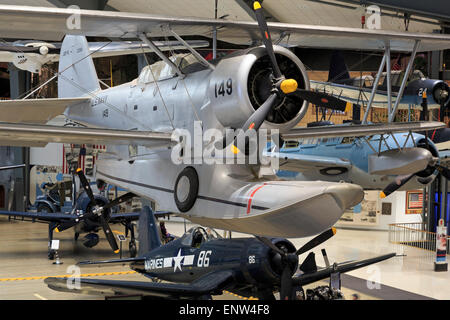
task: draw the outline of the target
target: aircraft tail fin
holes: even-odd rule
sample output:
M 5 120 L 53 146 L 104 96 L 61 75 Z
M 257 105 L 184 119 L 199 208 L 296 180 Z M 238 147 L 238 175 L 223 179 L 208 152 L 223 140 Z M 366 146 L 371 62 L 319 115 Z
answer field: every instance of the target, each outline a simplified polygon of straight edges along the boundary
M 139 245 L 138 256 L 141 256 L 151 250 L 161 246 L 161 242 L 160 235 L 158 230 L 157 223 L 153 211 L 148 206 L 144 206 L 141 212 L 138 223 L 139 241 Z
M 338 82 L 344 80 L 350 79 L 350 75 L 346 64 L 344 58 L 343 52 L 339 50 L 334 50 L 331 57 L 330 64 L 328 79 L 328 82 Z
M 90 54 L 88 43 L 85 36 L 71 35 L 66 35 L 61 46 L 59 63 L 58 90 L 58 98 L 70 98 L 87 96 L 91 92 L 100 90 L 99 82 L 92 58 Z

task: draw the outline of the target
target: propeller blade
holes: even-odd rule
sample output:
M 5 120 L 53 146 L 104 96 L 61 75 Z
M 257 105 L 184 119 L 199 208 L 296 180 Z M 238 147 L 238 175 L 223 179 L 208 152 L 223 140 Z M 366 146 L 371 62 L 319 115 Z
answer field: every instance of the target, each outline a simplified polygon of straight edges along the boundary
M 276 101 L 277 97 L 277 93 L 272 93 L 264 103 L 250 116 L 243 126 L 243 128 L 244 132 L 250 129 L 258 130 L 259 128 L 262 124 L 267 116 L 267 115 L 274 105 Z
M 292 271 L 287 263 L 282 272 L 281 278 L 280 295 L 280 300 L 288 300 L 291 298 L 292 290 Z
M 269 247 L 276 252 L 283 256 L 287 255 L 286 254 L 286 252 L 282 250 L 273 244 L 271 240 L 265 237 L 256 236 L 255 234 L 255 237 L 267 246 Z
M 93 192 L 87 179 L 82 169 L 80 168 L 79 167 L 76 171 L 77 174 L 80 180 L 81 185 L 90 199 L 91 200 L 91 204 L 95 205 L 96 203 Z
M 241 129 L 245 132 L 251 129 L 258 130 L 262 124 L 275 103 L 277 98 L 277 93 L 272 93 L 264 103 L 250 116 Z M 227 148 L 227 140 L 230 141 L 231 135 L 226 135 L 223 139 L 221 143 L 216 144 L 216 147 L 220 147 Z M 238 154 L 239 150 L 236 147 L 236 135 L 233 135 L 232 143 L 234 147 L 233 152 Z
M 336 234 L 336 230 L 333 226 L 333 228 L 327 230 L 322 233 L 309 241 L 307 243 L 297 250 L 295 254 L 298 256 L 299 255 L 312 249 L 317 246 L 326 241 L 332 237 Z
M 106 238 L 115 254 L 119 252 L 119 248 L 117 244 L 116 240 L 112 231 L 109 226 L 104 216 L 102 214 L 100 217 L 101 224 L 105 234 Z
M 262 37 L 264 45 L 271 61 L 275 79 L 281 79 L 282 75 L 279 67 L 274 53 L 273 46 L 271 38 L 263 12 L 261 5 L 258 1 L 253 2 L 253 6 L 258 24 Z
M 67 222 L 63 222 L 58 225 L 54 230 L 57 232 L 61 232 L 70 228 L 74 226 L 74 225 L 78 223 L 74 221 L 71 221 Z
M 450 170 L 447 168 L 440 165 L 437 165 L 436 168 L 442 175 L 443 176 L 447 179 L 450 179 Z
M 400 176 L 396 177 L 394 182 L 390 183 L 380 194 L 380 198 L 384 198 L 388 196 L 397 190 L 409 181 L 415 174 L 409 174 L 411 175 Z
M 301 99 L 305 100 L 319 107 L 345 112 L 349 112 L 356 108 L 361 107 L 357 104 L 354 104 L 343 100 L 323 92 L 311 91 L 303 89 L 298 89 L 290 94 L 296 96 Z
M 111 208 L 129 200 L 136 196 L 134 193 L 130 192 L 127 193 L 117 198 L 103 206 L 102 209 L 105 210 Z

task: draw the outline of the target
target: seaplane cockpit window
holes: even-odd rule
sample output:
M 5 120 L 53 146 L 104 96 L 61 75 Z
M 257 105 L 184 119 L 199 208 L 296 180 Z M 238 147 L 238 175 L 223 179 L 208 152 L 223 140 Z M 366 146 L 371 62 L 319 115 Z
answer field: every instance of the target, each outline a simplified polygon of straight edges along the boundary
M 151 65 L 144 67 L 139 75 L 138 82 L 142 84 L 150 83 L 156 81 L 160 81 L 172 78 L 177 76 L 176 70 L 169 65 L 163 61 L 158 61 Z M 176 54 L 170 57 L 170 60 L 181 70 L 194 63 L 197 61 L 193 55 L 189 53 L 190 54 Z

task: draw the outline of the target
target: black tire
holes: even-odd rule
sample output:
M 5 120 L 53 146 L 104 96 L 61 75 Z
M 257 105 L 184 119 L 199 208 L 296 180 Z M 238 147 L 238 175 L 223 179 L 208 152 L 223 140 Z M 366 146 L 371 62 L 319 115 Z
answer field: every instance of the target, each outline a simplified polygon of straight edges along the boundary
M 175 202 L 178 209 L 182 212 L 186 212 L 190 210 L 194 205 L 198 195 L 199 183 L 198 176 L 196 170 L 192 167 L 186 167 L 178 176 L 175 184 L 174 193 Z
M 39 203 L 37 207 L 37 212 L 45 212 L 52 213 L 54 212 L 52 208 L 47 204 L 43 203 Z
M 48 259 L 50 260 L 54 260 L 55 256 L 55 251 L 53 250 L 49 250 L 48 255 Z

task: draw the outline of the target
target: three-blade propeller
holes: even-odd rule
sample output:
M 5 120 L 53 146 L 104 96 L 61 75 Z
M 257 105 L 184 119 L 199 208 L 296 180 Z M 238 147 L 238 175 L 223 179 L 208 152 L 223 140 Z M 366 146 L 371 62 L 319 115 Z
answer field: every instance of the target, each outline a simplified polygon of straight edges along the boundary
M 274 106 L 285 97 L 291 95 L 307 101 L 319 107 L 340 111 L 349 111 L 353 106 L 357 106 L 325 93 L 306 90 L 304 89 L 298 89 L 298 82 L 294 79 L 286 79 L 282 73 L 278 64 L 274 50 L 271 38 L 260 3 L 256 0 L 253 5 L 254 10 L 258 24 L 262 37 L 263 44 L 270 59 L 272 72 L 271 80 L 272 84 L 271 94 L 247 120 L 242 128 L 242 132 L 253 129 L 258 130 Z M 216 146 L 226 148 L 231 141 L 234 147 L 232 147 L 234 153 L 240 152 L 236 147 L 236 135 L 231 136 L 229 135 L 224 137 L 222 142 Z
M 93 193 L 89 183 L 82 169 L 80 167 L 76 172 L 80 180 L 81 185 L 90 199 L 90 204 L 93 209 L 89 214 L 98 216 L 100 220 L 100 224 L 102 227 L 106 237 L 112 249 L 115 253 L 119 253 L 119 248 L 117 244 L 116 240 L 110 227 L 108 222 L 109 218 L 107 214 L 107 209 L 111 208 L 132 198 L 136 195 L 130 192 L 123 195 L 104 205 L 99 207 Z
M 265 237 L 254 236 L 259 240 L 273 250 L 279 255 L 279 259 L 275 259 L 280 261 L 282 270 L 281 274 L 280 293 L 280 300 L 286 300 L 292 298 L 292 276 L 296 271 L 298 267 L 298 256 L 310 250 L 326 241 L 336 234 L 336 228 L 331 228 L 320 234 L 309 241 L 295 252 L 294 253 L 290 253 L 280 248 L 273 244 L 271 240 Z

